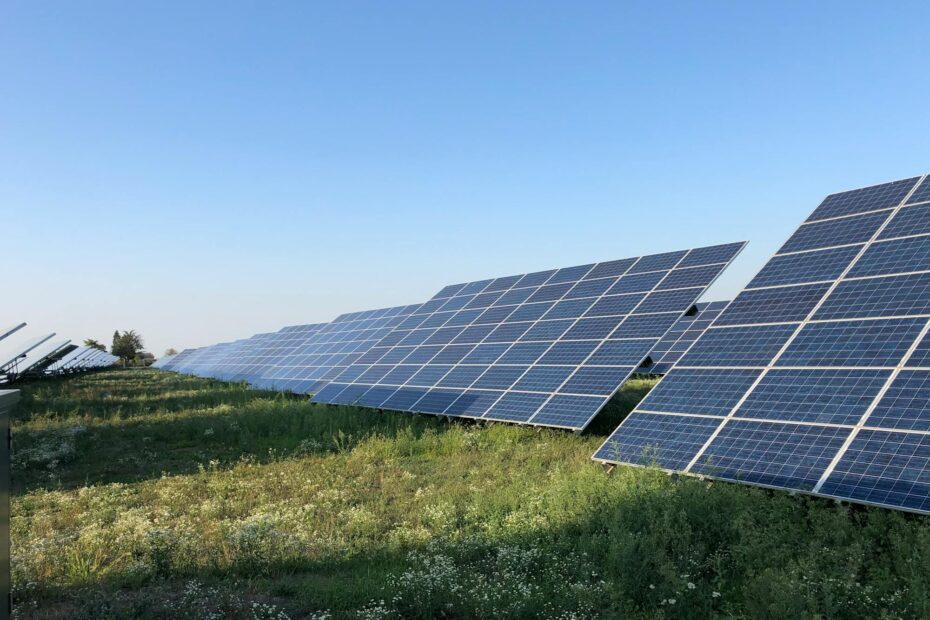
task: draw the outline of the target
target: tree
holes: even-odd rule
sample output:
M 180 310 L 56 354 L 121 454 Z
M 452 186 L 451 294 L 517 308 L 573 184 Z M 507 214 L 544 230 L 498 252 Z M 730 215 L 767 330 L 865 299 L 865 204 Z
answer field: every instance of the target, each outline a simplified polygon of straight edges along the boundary
M 134 360 L 142 349 L 143 345 L 143 338 L 133 330 L 125 331 L 121 333 L 117 330 L 114 334 L 113 340 L 113 344 L 111 348 L 111 353 L 121 358 L 125 364 Z
M 105 345 L 94 339 L 84 339 L 84 346 L 100 350 L 101 351 L 106 351 Z
M 170 356 L 177 355 L 178 351 L 173 348 L 169 348 L 164 352 L 164 356 Z

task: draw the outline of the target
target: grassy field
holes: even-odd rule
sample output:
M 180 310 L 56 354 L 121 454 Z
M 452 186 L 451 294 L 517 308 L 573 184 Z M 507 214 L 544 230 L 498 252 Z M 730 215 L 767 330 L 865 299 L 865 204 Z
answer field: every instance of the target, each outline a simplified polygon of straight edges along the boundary
M 589 458 L 604 436 L 649 388 L 649 382 L 631 382 L 591 433 L 582 435 L 501 425 L 450 423 L 436 418 L 309 405 L 304 399 L 155 371 L 109 371 L 21 386 L 25 396 L 14 416 L 13 568 L 15 612 L 17 618 L 242 618 L 246 619 L 353 618 L 930 618 L 930 520 L 885 510 L 853 508 L 821 500 L 622 467 L 609 474 Z

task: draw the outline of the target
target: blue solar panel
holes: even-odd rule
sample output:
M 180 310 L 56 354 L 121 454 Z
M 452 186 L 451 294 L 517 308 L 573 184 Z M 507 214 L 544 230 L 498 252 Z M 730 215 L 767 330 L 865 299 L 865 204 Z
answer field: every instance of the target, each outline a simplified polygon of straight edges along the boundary
M 922 314 L 930 314 L 930 273 L 913 274 L 841 281 L 813 317 L 820 320 L 857 317 L 857 318 Z
M 879 235 L 879 239 L 888 239 L 913 235 L 920 235 L 930 233 L 930 204 L 924 204 L 905 208 L 896 213 Z
M 793 325 L 766 325 L 758 327 L 732 327 L 708 329 L 677 364 L 682 366 L 763 366 L 781 349 L 797 328 Z
M 908 204 L 911 204 L 930 201 L 930 182 L 925 178 L 921 184 L 920 184 L 907 201 Z
M 603 398 L 559 394 L 555 394 L 547 401 L 543 405 L 533 418 L 534 424 L 564 427 L 572 427 L 581 419 L 589 419 L 594 417 L 604 404 Z M 632 368 L 628 368 L 624 378 L 628 376 Z
M 649 364 L 639 370 L 649 374 L 666 374 L 674 365 L 690 348 L 700 335 L 712 324 L 729 302 L 723 301 L 712 302 L 696 304 L 693 314 L 686 316 L 673 325 L 651 351 L 649 355 Z
M 736 411 L 739 417 L 816 423 L 854 425 L 865 412 L 889 377 L 891 370 L 821 370 L 780 369 L 769 371 Z
M 930 513 L 930 219 L 930 205 L 910 205 L 930 199 L 930 186 L 925 179 L 909 179 L 828 197 L 772 259 L 603 445 L 594 458 L 604 461 L 643 464 L 629 449 L 647 446 L 659 454 L 658 464 L 672 470 Z M 693 430 L 693 419 L 710 420 L 698 432 Z M 702 414 L 702 418 L 683 418 L 681 414 Z M 620 458 L 611 456 L 612 447 L 619 447 Z
M 534 366 L 528 369 L 526 373 L 522 376 L 514 386 L 514 390 L 519 391 L 544 392 L 553 392 L 559 388 L 574 371 L 576 366 Z
M 883 320 L 857 320 L 806 324 L 775 363 L 780 366 L 805 366 L 810 367 L 833 366 L 845 366 L 860 367 L 893 366 L 898 363 L 926 323 L 926 319 L 887 319 Z
M 828 290 L 830 284 L 821 284 L 804 285 L 767 289 L 745 290 L 733 300 L 724 314 L 717 319 L 716 326 L 799 321 L 805 318 Z
M 581 429 L 585 427 L 662 337 L 689 308 L 744 246 L 738 243 L 574 267 L 447 287 L 408 317 L 334 379 L 336 383 L 367 387 L 378 386 L 378 391 L 353 393 L 359 405 L 388 408 Z M 323 390 L 313 398 L 314 402 L 344 402 L 347 391 Z M 415 373 L 395 370 L 413 362 L 423 366 Z M 390 394 L 381 388 L 394 387 Z
M 887 219 L 890 212 L 879 212 L 835 220 L 806 224 L 802 225 L 780 249 L 779 254 L 854 244 L 861 244 L 870 240 L 875 233 Z
M 907 361 L 907 365 L 910 367 L 930 367 L 930 333 L 922 338 Z
M 849 273 L 849 277 L 859 277 L 883 275 L 921 270 L 925 265 L 930 264 L 930 237 L 925 236 L 877 242 L 871 245 Z
M 923 370 L 904 370 L 897 375 L 868 418 L 868 424 L 875 427 L 892 429 L 930 431 L 930 372 Z
M 597 459 L 612 462 L 619 462 L 640 465 L 653 465 L 672 470 L 682 470 L 687 466 L 693 456 L 708 439 L 720 424 L 720 419 L 688 416 L 658 415 L 634 411 L 624 422 L 625 433 L 621 434 L 614 434 L 604 443 L 595 455 Z
M 662 291 L 656 292 L 650 295 L 638 306 L 637 311 L 641 313 L 676 312 L 680 315 L 682 314 L 681 308 L 689 308 L 703 293 L 706 287 L 690 288 L 669 291 Z
M 670 371 L 669 376 L 675 378 L 660 382 L 638 406 L 639 410 L 650 411 L 684 413 L 724 417 L 729 413 L 747 390 L 760 376 L 761 370 L 725 369 L 685 369 L 677 367 Z
M 835 467 L 832 473 L 820 489 L 821 494 L 848 499 L 930 513 L 930 439 L 929 435 L 873 430 L 863 430 L 858 433 Z
M 892 208 L 902 203 L 921 177 L 911 178 L 830 195 L 818 206 L 807 221 L 811 221 L 869 211 Z
M 845 270 L 861 249 L 858 245 L 777 256 L 770 260 L 753 279 L 747 288 L 754 288 L 835 280 Z
M 482 416 L 488 416 L 496 420 L 522 422 L 526 422 L 535 415 L 541 405 L 547 400 L 548 396 L 544 394 L 512 392 L 506 392 L 493 404 L 489 408 L 486 412 L 482 412 Z
M 825 426 L 788 424 L 742 420 L 731 420 L 725 424 L 720 432 L 708 445 L 693 468 L 694 472 L 730 480 L 800 490 L 812 490 L 850 432 L 848 428 Z
M 320 390 L 330 381 L 344 373 L 349 365 L 363 358 L 370 364 L 390 364 L 391 360 L 381 360 L 381 352 L 370 353 L 370 348 L 410 315 L 420 305 L 412 305 L 350 313 L 339 316 L 331 323 L 323 325 L 318 329 L 293 338 L 290 346 L 278 352 L 274 360 L 263 372 L 262 384 L 267 387 L 299 393 L 308 393 Z M 348 382 L 348 376 L 342 377 L 341 382 Z
M 478 417 L 484 414 L 503 394 L 503 392 L 497 391 L 485 391 L 481 392 L 473 390 L 464 393 L 457 398 L 444 412 L 445 415 L 468 417 Z
M 661 338 L 680 318 L 671 313 L 650 315 L 629 316 L 615 331 L 612 335 L 616 339 L 631 338 Z

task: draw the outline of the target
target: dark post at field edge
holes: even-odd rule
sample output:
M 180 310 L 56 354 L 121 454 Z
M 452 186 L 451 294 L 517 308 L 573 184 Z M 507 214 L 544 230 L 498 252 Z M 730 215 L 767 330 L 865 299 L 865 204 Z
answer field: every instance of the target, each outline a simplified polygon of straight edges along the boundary
M 11 454 L 10 411 L 12 407 L 19 399 L 19 392 L 14 390 L 0 391 L 0 591 L 7 602 L 0 601 L 0 620 L 9 620 L 12 610 L 10 556 L 10 462 Z

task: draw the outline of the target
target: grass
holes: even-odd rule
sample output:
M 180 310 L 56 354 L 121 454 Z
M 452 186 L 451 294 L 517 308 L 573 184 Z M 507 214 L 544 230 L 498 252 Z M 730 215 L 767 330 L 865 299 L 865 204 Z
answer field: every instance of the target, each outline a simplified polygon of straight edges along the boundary
M 609 474 L 589 459 L 603 437 L 648 390 L 649 382 L 630 382 L 590 433 L 582 435 L 510 426 L 444 421 L 436 418 L 309 405 L 304 399 L 155 371 L 130 369 L 23 385 L 24 397 L 14 414 L 13 568 L 15 612 L 17 618 L 315 618 L 930 618 L 930 520 L 891 511 L 850 507 L 817 499 L 620 467 Z

